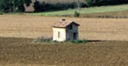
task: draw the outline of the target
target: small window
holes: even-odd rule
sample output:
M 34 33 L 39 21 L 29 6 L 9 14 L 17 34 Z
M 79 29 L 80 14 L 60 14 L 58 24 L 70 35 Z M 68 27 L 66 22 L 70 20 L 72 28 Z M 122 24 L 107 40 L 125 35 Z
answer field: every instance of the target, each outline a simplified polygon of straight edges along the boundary
M 60 38 L 60 32 L 58 32 L 58 38 Z

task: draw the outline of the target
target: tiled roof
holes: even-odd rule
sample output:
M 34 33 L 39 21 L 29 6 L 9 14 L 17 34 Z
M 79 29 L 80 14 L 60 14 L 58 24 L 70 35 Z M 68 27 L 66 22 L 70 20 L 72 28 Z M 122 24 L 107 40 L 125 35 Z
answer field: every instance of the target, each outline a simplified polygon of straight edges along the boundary
M 71 24 L 76 24 L 78 26 L 80 25 L 78 24 L 77 23 L 73 21 L 68 21 L 70 22 L 66 21 L 61 21 L 59 22 L 58 22 L 52 25 L 52 27 L 57 27 L 64 28 Z

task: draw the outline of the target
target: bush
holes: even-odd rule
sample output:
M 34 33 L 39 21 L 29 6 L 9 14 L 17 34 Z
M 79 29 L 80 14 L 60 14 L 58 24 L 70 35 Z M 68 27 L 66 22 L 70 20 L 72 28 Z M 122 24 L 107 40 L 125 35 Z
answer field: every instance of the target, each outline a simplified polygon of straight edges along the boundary
M 86 40 L 76 40 L 72 42 L 77 44 L 81 43 L 86 43 Z
M 2 11 L 0 11 L 0 15 L 3 15 L 5 13 Z
M 84 40 L 73 40 L 71 41 L 65 41 L 66 43 L 75 44 L 86 43 L 88 41 Z
M 38 43 L 48 42 L 48 43 L 52 41 L 52 38 L 40 37 L 34 40 L 36 41 L 33 42 Z
M 40 43 L 53 44 L 75 44 L 86 43 L 88 41 L 86 40 L 72 40 L 61 42 L 55 40 L 54 42 L 52 39 L 52 38 L 43 37 L 39 37 L 35 39 L 34 42 L 35 43 Z
M 74 17 L 79 17 L 80 16 L 80 12 L 79 14 L 76 10 L 74 13 Z

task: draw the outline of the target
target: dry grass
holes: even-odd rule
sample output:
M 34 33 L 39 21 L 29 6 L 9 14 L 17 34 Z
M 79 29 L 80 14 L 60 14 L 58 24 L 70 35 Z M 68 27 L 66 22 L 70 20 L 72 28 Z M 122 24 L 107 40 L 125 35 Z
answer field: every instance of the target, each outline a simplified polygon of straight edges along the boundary
M 20 37 L 35 38 L 43 36 L 48 37 L 52 37 L 52 29 L 51 25 L 63 18 L 65 18 L 70 21 L 71 20 L 78 22 L 80 24 L 79 31 L 80 39 L 84 39 L 99 40 L 128 40 L 128 33 L 127 28 L 128 30 L 128 25 L 127 23 L 128 19 L 110 19 L 112 18 L 108 19 L 104 18 L 103 19 L 93 18 L 76 18 L 60 17 L 49 17 L 37 16 L 33 16 L 17 15 L 0 15 L 0 36 L 5 37 Z

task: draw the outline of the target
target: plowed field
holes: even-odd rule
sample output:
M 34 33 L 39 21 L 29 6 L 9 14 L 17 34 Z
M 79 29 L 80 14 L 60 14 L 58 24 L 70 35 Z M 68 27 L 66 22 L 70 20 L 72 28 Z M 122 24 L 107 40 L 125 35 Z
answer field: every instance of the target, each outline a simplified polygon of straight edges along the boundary
M 124 41 L 107 41 L 93 42 L 89 42 L 85 44 L 73 44 L 75 45 L 67 44 L 50 44 L 52 45 L 44 44 L 36 44 L 32 43 L 33 39 L 19 38 L 0 38 L 0 66 L 127 66 L 128 64 L 128 46 L 128 42 Z
M 127 32 L 128 26 L 128 19 L 109 19 L 103 18 L 105 19 L 89 18 L 78 18 L 58 17 L 51 17 L 35 16 L 15 15 L 0 15 L 0 62 L 0 66 L 127 66 L 128 64 L 128 37 L 128 30 Z M 100 41 L 88 42 L 84 44 L 46 44 L 44 43 L 40 44 L 36 44 L 33 42 L 35 38 L 43 36 L 48 37 L 52 37 L 52 29 L 51 25 L 56 22 L 58 22 L 61 18 L 65 18 L 70 21 L 71 20 L 75 21 L 80 24 L 79 31 L 79 38 L 81 39 L 94 40 L 100 40 Z M 103 40 L 105 40 L 106 41 L 101 41 Z

